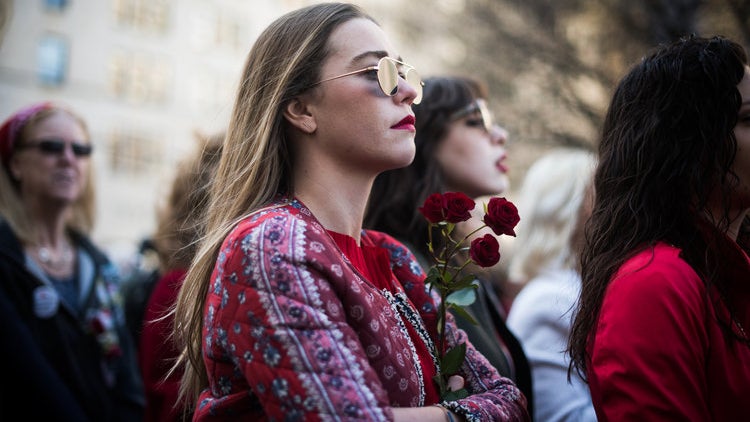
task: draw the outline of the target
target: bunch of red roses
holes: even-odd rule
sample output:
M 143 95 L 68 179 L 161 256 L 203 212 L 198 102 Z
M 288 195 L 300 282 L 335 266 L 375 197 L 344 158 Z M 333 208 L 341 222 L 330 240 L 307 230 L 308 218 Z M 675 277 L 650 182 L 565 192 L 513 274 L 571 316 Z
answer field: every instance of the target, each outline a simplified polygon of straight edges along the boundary
M 475 324 L 477 322 L 462 308 L 473 303 L 476 298 L 475 291 L 479 283 L 474 275 L 460 275 L 464 268 L 472 262 L 481 267 L 489 267 L 498 263 L 500 258 L 499 242 L 496 237 L 489 233 L 472 240 L 468 248 L 469 258 L 462 263 L 457 262 L 456 254 L 467 249 L 465 242 L 477 232 L 489 226 L 496 236 L 505 235 L 515 236 L 514 228 L 520 220 L 517 209 L 513 203 L 504 198 L 494 197 L 484 204 L 483 225 L 479 227 L 459 240 L 455 240 L 452 236 L 456 224 L 470 219 L 470 213 L 476 206 L 475 201 L 461 192 L 448 192 L 443 194 L 435 193 L 429 196 L 419 210 L 429 223 L 428 232 L 428 248 L 435 263 L 428 271 L 426 282 L 431 289 L 436 289 L 441 299 L 438 310 L 438 350 L 440 354 L 440 368 L 435 380 L 439 386 L 441 397 L 445 400 L 453 400 L 467 396 L 466 389 L 456 391 L 447 391 L 447 378 L 457 372 L 465 358 L 466 345 L 462 343 L 446 351 L 444 338 L 446 314 L 450 309 Z M 438 228 L 443 241 L 437 251 L 433 242 L 433 231 Z

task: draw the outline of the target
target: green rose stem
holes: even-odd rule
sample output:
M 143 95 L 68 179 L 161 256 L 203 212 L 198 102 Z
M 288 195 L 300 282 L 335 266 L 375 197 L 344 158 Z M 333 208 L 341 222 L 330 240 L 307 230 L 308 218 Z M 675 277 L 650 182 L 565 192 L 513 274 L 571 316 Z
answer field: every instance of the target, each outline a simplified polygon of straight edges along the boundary
M 445 333 L 446 317 L 448 309 L 454 309 L 465 318 L 476 324 L 472 317 L 457 303 L 451 301 L 447 298 L 455 292 L 466 289 L 470 296 L 460 302 L 464 306 L 471 304 L 475 299 L 474 289 L 478 286 L 472 282 L 475 277 L 469 276 L 459 281 L 458 276 L 473 260 L 468 259 L 459 267 L 451 266 L 450 263 L 457 252 L 470 249 L 468 247 L 460 248 L 467 239 L 487 226 L 486 224 L 479 227 L 462 238 L 459 242 L 455 241 L 451 235 L 455 227 L 455 223 L 443 222 L 438 223 L 430 223 L 430 230 L 428 230 L 428 248 L 431 254 L 435 256 L 433 247 L 432 228 L 440 225 L 441 233 L 446 238 L 446 243 L 439 256 L 435 258 L 438 269 L 432 266 L 428 278 L 428 283 L 437 289 L 441 299 L 438 309 L 438 324 L 437 328 L 438 336 L 439 370 L 436 379 L 440 392 L 441 398 L 453 400 L 467 396 L 468 392 L 464 389 L 453 392 L 448 390 L 446 377 L 450 374 L 457 372 L 464 360 L 466 349 L 465 343 L 459 344 L 443 355 L 445 348 Z M 448 270 L 456 270 L 452 275 Z
M 440 298 L 438 309 L 437 340 L 438 370 L 434 380 L 439 387 L 441 399 L 447 401 L 457 400 L 468 396 L 468 391 L 464 388 L 457 391 L 449 391 L 447 387 L 447 375 L 457 373 L 465 360 L 466 342 L 458 344 L 444 353 L 446 343 L 445 330 L 448 309 L 453 309 L 455 313 L 473 324 L 478 324 L 464 308 L 474 302 L 479 281 L 472 274 L 459 278 L 459 274 L 472 262 L 481 267 L 487 267 L 496 264 L 500 258 L 498 241 L 488 234 L 473 241 L 469 247 L 461 247 L 466 240 L 485 227 L 490 227 L 496 235 L 505 234 L 515 236 L 513 229 L 520 219 L 515 206 L 504 198 L 491 198 L 488 204 L 484 204 L 484 224 L 463 237 L 460 241 L 456 242 L 451 235 L 457 223 L 471 219 L 470 211 L 475 208 L 475 201 L 461 192 L 431 193 L 419 210 L 428 221 L 428 249 L 435 262 L 429 269 L 425 282 L 432 289 L 437 288 Z M 440 253 L 436 255 L 433 243 L 433 230 L 440 226 L 440 232 L 445 241 Z M 469 250 L 469 257 L 458 267 L 451 265 L 457 252 Z

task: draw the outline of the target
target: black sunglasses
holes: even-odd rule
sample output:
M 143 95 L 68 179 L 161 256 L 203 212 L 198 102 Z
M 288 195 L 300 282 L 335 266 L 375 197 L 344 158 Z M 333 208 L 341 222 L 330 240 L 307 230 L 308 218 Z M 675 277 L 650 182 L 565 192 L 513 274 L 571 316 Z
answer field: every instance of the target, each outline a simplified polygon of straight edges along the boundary
M 19 145 L 18 149 L 31 148 L 35 148 L 46 155 L 62 155 L 68 143 L 64 140 L 51 138 L 52 139 L 43 139 L 31 142 L 31 143 L 23 145 Z M 80 142 L 71 142 L 70 144 L 74 155 L 77 157 L 87 157 L 93 152 L 93 145 Z

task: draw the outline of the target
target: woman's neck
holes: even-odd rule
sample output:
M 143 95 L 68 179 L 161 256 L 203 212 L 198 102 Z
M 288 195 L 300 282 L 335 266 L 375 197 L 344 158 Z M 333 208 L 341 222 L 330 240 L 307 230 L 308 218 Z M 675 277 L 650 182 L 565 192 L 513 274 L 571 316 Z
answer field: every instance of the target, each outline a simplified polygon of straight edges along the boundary
M 742 227 L 742 225 L 750 210 L 746 209 L 739 213 L 739 214 L 730 224 L 727 231 L 727 235 L 736 242 Z
M 326 229 L 353 237 L 359 243 L 364 214 L 372 183 L 355 183 L 353 179 L 339 178 L 328 178 L 319 176 L 313 177 L 299 178 L 295 181 L 294 190 L 294 196 L 300 200 L 307 207 Z
M 743 223 L 750 209 L 746 209 L 742 210 L 734 210 L 729 213 L 729 223 L 727 228 L 726 235 L 736 242 Z M 708 218 L 713 224 L 718 226 L 717 222 L 721 220 L 718 218 L 724 214 L 721 211 L 714 209 L 708 211 Z
M 69 240 L 66 231 L 65 218 L 50 217 L 48 218 L 32 218 L 32 224 L 35 228 L 34 233 L 34 243 L 39 246 L 53 248 L 55 249 L 69 243 Z
M 42 222 L 35 222 L 34 238 L 31 244 L 25 245 L 25 252 L 35 260 L 47 274 L 59 278 L 68 278 L 73 274 L 75 267 L 75 247 L 65 231 L 64 221 L 55 222 L 46 221 Z
M 54 247 L 66 240 L 66 225 L 72 209 L 70 203 L 61 203 L 48 200 L 44 201 L 35 196 L 26 195 L 24 198 L 24 206 L 31 225 L 34 229 L 34 237 L 33 241 L 37 244 L 43 246 Z
M 307 189 L 296 190 L 294 196 L 300 200 L 313 214 L 320 223 L 328 230 L 347 235 L 352 237 L 359 243 L 366 200 L 362 201 L 355 198 L 351 198 L 338 192 L 333 192 L 329 190 L 314 192 Z

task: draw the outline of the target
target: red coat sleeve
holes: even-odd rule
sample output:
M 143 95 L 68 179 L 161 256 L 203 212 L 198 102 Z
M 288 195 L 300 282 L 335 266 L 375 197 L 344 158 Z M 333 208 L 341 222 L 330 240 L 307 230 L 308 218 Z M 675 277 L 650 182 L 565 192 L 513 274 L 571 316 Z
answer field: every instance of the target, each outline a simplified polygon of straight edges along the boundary
M 678 257 L 678 250 L 665 246 L 658 246 L 653 252 L 649 250 L 628 261 L 619 271 L 606 292 L 595 333 L 590 347 L 591 359 L 588 373 L 593 401 L 600 421 L 653 420 L 705 421 L 711 419 L 706 401 L 707 390 L 704 352 L 708 347 L 706 292 L 702 282 L 696 273 Z

